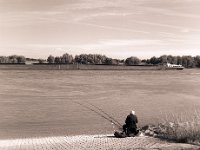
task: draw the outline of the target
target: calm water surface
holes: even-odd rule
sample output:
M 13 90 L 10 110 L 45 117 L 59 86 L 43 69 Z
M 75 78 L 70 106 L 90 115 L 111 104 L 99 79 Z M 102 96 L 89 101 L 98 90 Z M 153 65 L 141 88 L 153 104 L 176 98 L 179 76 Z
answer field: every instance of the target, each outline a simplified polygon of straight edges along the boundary
M 166 114 L 183 114 L 192 115 L 194 110 L 200 108 L 200 70 L 186 70 L 181 71 L 79 71 L 47 71 L 27 70 L 23 71 L 11 70 L 0 70 L 0 138 L 15 138 L 22 137 L 45 136 L 61 135 L 84 134 L 112 133 L 113 129 L 110 123 L 93 112 L 75 103 L 75 101 L 85 104 L 89 102 L 99 107 L 114 117 L 123 124 L 125 118 L 129 111 L 134 109 L 139 117 L 140 126 L 150 123 L 159 123 Z

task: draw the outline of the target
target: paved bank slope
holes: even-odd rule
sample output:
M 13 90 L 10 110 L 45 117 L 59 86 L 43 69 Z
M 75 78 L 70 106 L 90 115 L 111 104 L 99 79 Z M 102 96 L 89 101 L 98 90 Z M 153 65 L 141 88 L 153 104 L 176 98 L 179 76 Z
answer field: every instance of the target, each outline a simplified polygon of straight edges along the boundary
M 133 150 L 137 149 L 146 150 L 156 149 L 161 150 L 193 150 L 199 150 L 200 148 L 199 146 L 197 146 L 186 144 L 171 143 L 154 138 L 150 137 L 142 136 L 144 137 L 136 137 L 132 138 L 132 137 L 122 139 L 118 139 L 108 135 L 94 135 L 90 136 L 86 135 L 82 135 L 78 136 L 58 137 L 34 138 L 21 139 L 5 140 L 0 140 L 0 149 L 3 150 L 101 150 Z

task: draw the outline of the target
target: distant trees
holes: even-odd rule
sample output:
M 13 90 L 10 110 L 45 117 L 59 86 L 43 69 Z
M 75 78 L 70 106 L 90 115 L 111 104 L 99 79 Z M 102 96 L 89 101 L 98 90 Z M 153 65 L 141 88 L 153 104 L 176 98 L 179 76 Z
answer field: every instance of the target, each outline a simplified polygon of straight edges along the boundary
M 159 57 L 157 61 L 158 61 L 158 62 L 163 64 L 168 62 L 168 56 L 167 55 L 163 55 Z
M 168 55 L 167 58 L 167 62 L 173 64 L 177 64 L 177 56 Z
M 58 64 L 61 63 L 61 57 L 57 56 L 56 56 L 54 60 L 54 62 Z
M 111 59 L 105 56 L 106 55 L 94 54 L 82 54 L 80 55 L 76 55 L 75 58 L 75 63 L 84 64 L 110 64 L 108 59 Z
M 182 59 L 182 65 L 188 68 L 193 68 L 195 66 L 194 57 L 190 56 L 183 56 Z
M 167 55 L 163 55 L 159 57 L 154 56 L 149 59 L 145 59 L 141 60 L 134 56 L 126 58 L 128 59 L 123 60 L 110 58 L 104 55 L 98 54 L 84 54 L 76 55 L 74 59 L 73 56 L 67 53 L 66 53 L 61 56 L 57 56 L 55 57 L 51 55 L 47 58 L 47 62 L 51 64 L 75 64 L 87 64 L 96 65 L 100 64 L 105 65 L 136 65 L 145 64 L 150 65 L 148 64 L 155 65 L 161 65 L 167 63 L 176 64 L 180 64 L 187 68 L 200 67 L 200 56 L 193 57 L 191 56 L 177 56 Z M 20 61 L 18 59 L 16 60 L 12 58 L 13 59 L 10 58 L 13 62 L 18 61 Z M 4 59 L 0 59 L 0 62 L 5 59 L 4 57 Z
M 17 56 L 17 59 L 18 63 L 25 63 L 26 62 L 26 58 L 23 56 Z
M 9 62 L 9 58 L 4 56 L 0 56 L 0 63 L 8 63 Z
M 154 56 L 150 58 L 149 62 L 150 64 L 154 64 L 155 65 L 160 63 L 160 59 Z
M 26 58 L 23 56 L 16 55 L 12 55 L 7 57 L 5 56 L 0 56 L 0 61 L 1 65 L 2 63 L 9 64 L 24 64 L 26 62 Z
M 52 64 L 56 61 L 55 60 L 54 56 L 50 55 L 47 59 L 47 62 L 51 64 Z
M 98 54 L 84 54 L 76 55 L 74 59 L 72 55 L 65 53 L 61 56 L 57 56 L 55 57 L 51 55 L 48 56 L 47 60 L 41 59 L 25 58 L 24 56 L 18 55 L 4 56 L 0 56 L 0 64 L 23 64 L 27 61 L 32 61 L 37 62 L 40 64 L 46 63 L 46 61 L 50 64 L 79 64 L 104 65 L 139 65 L 142 63 L 143 65 L 147 64 L 148 65 L 161 65 L 167 63 L 184 65 L 183 66 L 187 68 L 199 67 L 200 69 L 200 56 L 194 56 L 196 57 L 190 56 L 181 56 L 163 55 L 159 57 L 154 56 L 149 59 L 145 59 L 141 60 L 138 58 L 133 56 L 128 58 L 124 60 L 116 59 L 111 58 L 104 55 Z
M 69 64 L 73 63 L 73 56 L 68 54 L 69 53 L 66 53 L 62 55 L 60 59 L 61 59 L 61 63 L 68 64 Z
M 200 69 L 200 56 L 194 56 L 196 57 L 190 56 L 180 56 L 164 55 L 157 57 L 154 56 L 149 59 L 145 59 L 141 60 L 138 58 L 133 56 L 128 58 L 124 60 L 110 58 L 104 55 L 98 54 L 84 54 L 76 55 L 74 59 L 73 56 L 67 53 L 66 53 L 61 56 L 57 56 L 55 57 L 51 55 L 47 58 L 47 62 L 50 64 L 81 64 L 104 65 L 134 65 L 147 64 L 156 65 L 168 63 L 174 64 L 178 64 L 182 65 L 187 68 L 199 67 Z M 9 56 L 0 56 L 0 64 L 23 64 L 27 61 L 36 61 L 40 64 L 46 63 L 46 60 L 42 59 L 38 59 L 26 58 L 24 56 L 16 55 L 13 55 Z
M 73 64 L 71 63 L 76 64 L 85 64 L 100 65 L 98 64 L 107 65 L 119 65 L 120 63 L 124 63 L 124 60 L 117 59 L 113 59 L 108 57 L 104 55 L 98 54 L 84 54 L 76 55 L 74 59 L 73 56 L 68 54 L 69 53 L 66 53 L 61 56 L 57 56 L 55 57 L 51 55 L 47 58 L 47 62 L 50 64 Z
M 128 65 L 138 65 L 142 62 L 141 61 L 139 58 L 135 57 L 131 56 L 133 57 L 130 57 L 125 60 L 125 64 Z
M 149 63 L 154 64 L 162 64 L 166 63 L 177 64 L 177 56 L 167 55 L 163 55 L 159 57 L 152 56 L 154 57 L 151 57 Z
M 146 60 L 147 65 L 148 64 L 152 64 L 155 65 L 167 63 L 175 64 L 179 64 L 182 65 L 187 68 L 200 67 L 200 56 L 193 57 L 191 56 L 177 56 L 167 55 L 163 55 L 159 57 L 156 57 L 154 56 L 149 59 Z
M 55 57 L 51 55 L 47 58 L 47 62 L 51 64 L 55 63 L 58 64 L 62 63 L 63 64 L 69 64 L 73 63 L 73 56 L 68 54 L 69 53 L 66 53 L 61 56 L 57 56 Z
M 76 55 L 75 58 L 75 63 L 84 64 L 100 64 L 111 65 L 115 65 L 119 64 L 120 60 L 116 59 L 108 58 L 107 56 L 98 54 L 83 54 L 79 55 Z
M 110 65 L 119 65 L 120 61 L 119 59 L 106 58 L 105 63 L 103 64 Z
M 75 63 L 82 64 L 94 64 L 93 60 L 90 55 L 84 54 L 80 54 L 82 55 L 76 55 L 75 58 Z
M 177 64 L 182 65 L 182 57 L 181 56 L 177 56 Z
M 196 56 L 195 58 L 194 56 L 195 65 L 196 67 L 200 67 L 200 56 Z

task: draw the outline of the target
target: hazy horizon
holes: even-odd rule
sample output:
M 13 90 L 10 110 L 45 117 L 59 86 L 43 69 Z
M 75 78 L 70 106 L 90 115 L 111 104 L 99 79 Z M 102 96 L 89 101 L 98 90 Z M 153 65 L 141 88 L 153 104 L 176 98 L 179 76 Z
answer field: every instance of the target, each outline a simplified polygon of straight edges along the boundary
M 0 0 L 0 55 L 5 55 L 18 54 L 33 58 L 46 58 L 51 54 L 55 56 L 59 56 L 66 52 L 74 56 L 82 53 L 103 54 L 109 57 L 124 59 L 130 56 L 136 56 L 140 58 L 149 58 L 153 56 L 159 56 L 164 54 L 179 55 L 200 55 L 200 1 L 196 0 L 177 0 L 173 1 L 169 0 L 108 0 L 47 0 Z

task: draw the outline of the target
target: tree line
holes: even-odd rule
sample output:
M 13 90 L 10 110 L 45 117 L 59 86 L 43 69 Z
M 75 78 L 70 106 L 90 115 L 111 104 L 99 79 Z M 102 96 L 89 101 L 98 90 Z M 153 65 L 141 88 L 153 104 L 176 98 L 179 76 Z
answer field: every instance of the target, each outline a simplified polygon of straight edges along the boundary
M 145 63 L 150 64 L 157 65 L 167 63 L 175 64 L 185 66 L 183 67 L 189 68 L 200 67 L 200 56 L 194 56 L 196 57 L 190 56 L 177 56 L 167 55 L 163 55 L 159 57 L 154 57 L 156 56 L 149 58 L 151 59 L 144 60 Z
M 99 54 L 84 54 L 76 55 L 74 58 L 71 54 L 66 53 L 61 56 L 55 56 L 49 55 L 47 59 L 48 60 L 40 59 L 26 58 L 23 56 L 16 55 L 6 56 L 0 56 L 0 62 L 1 64 L 5 64 L 9 63 L 10 64 L 22 64 L 27 62 L 25 61 L 36 61 L 40 64 L 46 63 L 53 64 L 83 64 L 102 65 L 161 65 L 166 63 L 177 64 L 183 65 L 184 67 L 189 68 L 200 67 L 200 56 L 194 56 L 196 57 L 190 56 L 181 56 L 163 55 L 159 57 L 154 56 L 149 59 L 142 59 L 142 60 L 135 56 L 129 57 L 125 59 L 115 59 Z
M 59 57 L 55 57 L 51 55 L 47 58 L 47 62 L 51 64 L 55 63 L 58 64 L 64 63 L 65 64 L 91 64 L 96 65 L 100 64 L 105 65 L 162 65 L 166 63 L 176 64 L 178 65 L 182 65 L 187 68 L 189 68 L 200 67 L 200 56 L 194 56 L 196 57 L 190 56 L 180 56 L 164 55 L 157 57 L 154 56 L 149 59 L 142 59 L 142 60 L 135 56 L 129 57 L 124 60 L 110 58 L 104 55 L 96 54 L 86 54 L 76 55 L 73 59 L 73 56 L 66 53 Z
M 3 64 L 24 64 L 26 62 L 26 58 L 23 56 L 16 55 L 12 55 L 10 56 L 0 56 L 0 63 Z
M 51 55 L 47 58 L 47 62 L 51 64 L 55 63 L 56 64 L 92 64 L 99 65 L 97 64 L 114 65 L 118 65 L 122 62 L 123 64 L 122 60 L 117 59 L 113 59 L 108 57 L 104 55 L 96 54 L 84 54 L 76 55 L 74 58 L 73 56 L 68 54 L 69 53 L 66 53 L 61 56 L 57 56 L 55 57 Z

